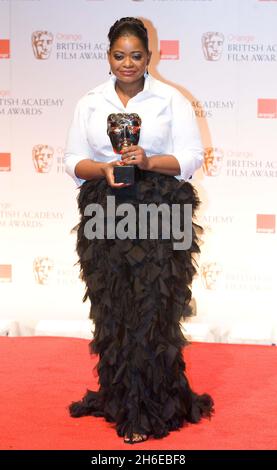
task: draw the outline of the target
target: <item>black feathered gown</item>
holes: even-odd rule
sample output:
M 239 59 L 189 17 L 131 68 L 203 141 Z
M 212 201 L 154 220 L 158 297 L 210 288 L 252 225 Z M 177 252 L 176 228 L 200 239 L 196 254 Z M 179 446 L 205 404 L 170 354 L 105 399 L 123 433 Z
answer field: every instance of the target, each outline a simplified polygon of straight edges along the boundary
M 196 271 L 192 254 L 199 252 L 197 233 L 202 230 L 193 222 L 193 241 L 189 250 L 173 250 L 173 239 L 110 239 L 106 238 L 89 240 L 84 234 L 84 227 L 90 217 L 83 215 L 87 204 L 97 203 L 106 209 L 106 195 L 115 196 L 115 206 L 127 202 L 133 204 L 137 212 L 140 203 L 192 204 L 193 214 L 199 203 L 196 191 L 189 182 L 179 181 L 174 177 L 147 171 L 139 171 L 140 177 L 133 187 L 112 189 L 104 179 L 83 182 L 78 197 L 78 205 L 81 216 L 77 234 L 77 248 L 82 278 L 87 286 L 84 300 L 89 297 L 91 304 L 90 317 L 95 325 L 94 337 L 90 344 L 90 351 L 99 355 L 97 370 L 99 378 L 99 391 L 88 391 L 81 401 L 72 403 L 69 408 L 72 417 L 88 415 L 105 417 L 107 421 L 115 423 L 117 435 L 129 437 L 135 432 L 151 435 L 155 438 L 160 438 L 181 427 L 187 422 L 196 423 L 203 417 L 210 417 L 213 412 L 213 400 L 207 393 L 199 395 L 192 391 L 185 374 L 185 365 L 182 355 L 182 349 L 188 342 L 181 331 L 180 322 L 192 313 L 189 304 L 191 297 L 190 285 Z M 117 216 L 117 222 L 123 217 Z

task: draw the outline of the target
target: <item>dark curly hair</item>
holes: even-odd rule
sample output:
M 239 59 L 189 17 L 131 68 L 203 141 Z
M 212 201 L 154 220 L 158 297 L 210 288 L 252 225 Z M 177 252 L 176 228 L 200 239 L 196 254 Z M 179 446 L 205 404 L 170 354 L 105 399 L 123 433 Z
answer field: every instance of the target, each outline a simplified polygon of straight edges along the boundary
M 127 35 L 131 35 L 135 36 L 140 39 L 146 51 L 149 52 L 148 43 L 148 33 L 146 28 L 141 20 L 137 18 L 133 17 L 125 17 L 116 21 L 111 27 L 108 34 L 108 38 L 110 43 L 110 49 L 114 43 L 119 37 Z

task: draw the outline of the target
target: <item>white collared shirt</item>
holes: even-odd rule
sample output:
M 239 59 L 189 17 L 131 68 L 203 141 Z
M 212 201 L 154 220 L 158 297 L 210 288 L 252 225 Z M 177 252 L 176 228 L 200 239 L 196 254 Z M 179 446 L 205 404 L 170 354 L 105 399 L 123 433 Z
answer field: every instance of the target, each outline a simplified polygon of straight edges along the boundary
M 137 113 L 142 121 L 139 141 L 138 145 L 143 148 L 147 156 L 169 154 L 175 156 L 179 163 L 181 172 L 175 178 L 187 180 L 193 175 L 194 171 L 202 165 L 203 159 L 203 149 L 194 111 L 189 101 L 175 88 L 156 79 L 150 75 L 145 75 L 144 89 L 129 100 L 125 108 L 115 89 L 116 76 L 111 76 L 109 80 L 90 91 L 78 101 L 71 126 L 68 133 L 64 160 L 66 172 L 74 178 L 75 182 L 79 185 L 85 181 L 75 176 L 75 167 L 81 160 L 89 158 L 98 162 L 108 162 L 121 159 L 120 155 L 114 153 L 107 131 L 107 118 L 110 113 Z

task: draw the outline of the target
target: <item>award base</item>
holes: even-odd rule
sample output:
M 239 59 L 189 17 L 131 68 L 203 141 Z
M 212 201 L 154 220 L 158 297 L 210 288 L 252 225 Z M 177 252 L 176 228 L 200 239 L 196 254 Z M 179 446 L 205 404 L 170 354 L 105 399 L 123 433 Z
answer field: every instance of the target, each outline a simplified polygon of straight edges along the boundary
M 115 166 L 114 169 L 114 173 L 115 183 L 117 183 L 134 184 L 136 180 L 137 182 L 138 176 L 138 168 L 134 165 L 123 165 L 121 166 Z

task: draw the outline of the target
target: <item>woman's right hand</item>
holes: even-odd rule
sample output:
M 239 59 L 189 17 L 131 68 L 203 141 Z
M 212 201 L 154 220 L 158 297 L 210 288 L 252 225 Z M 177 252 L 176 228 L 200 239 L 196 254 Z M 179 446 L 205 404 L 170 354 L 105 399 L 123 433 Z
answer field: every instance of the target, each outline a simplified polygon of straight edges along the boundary
M 112 187 L 118 188 L 128 186 L 131 184 L 119 183 L 115 183 L 114 176 L 114 167 L 117 166 L 121 166 L 125 164 L 121 161 L 114 161 L 107 163 L 103 168 L 103 174 L 105 177 L 107 181 L 108 185 L 109 185 Z

